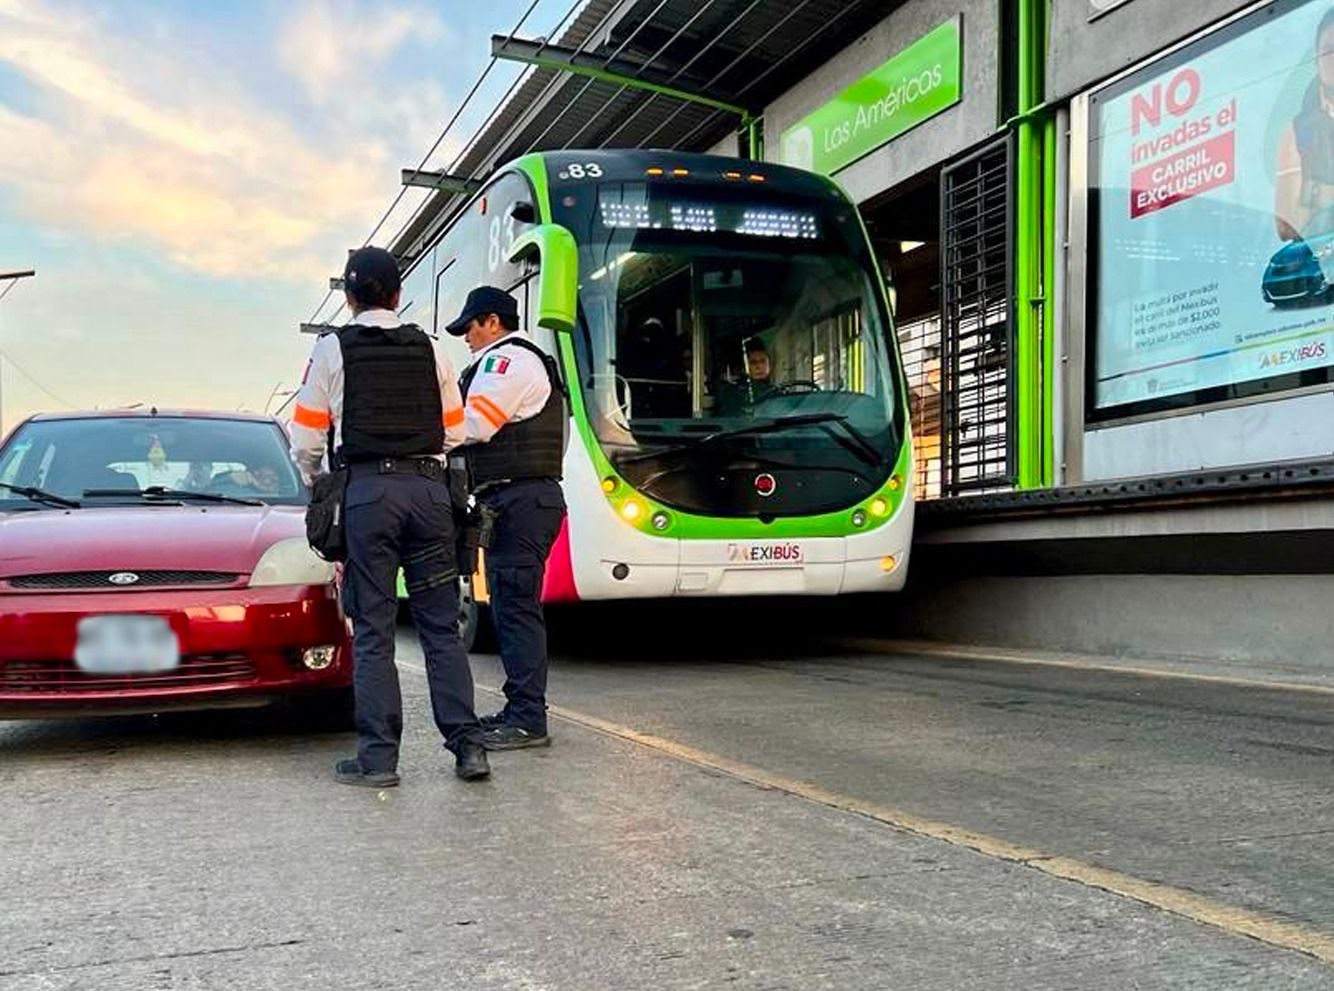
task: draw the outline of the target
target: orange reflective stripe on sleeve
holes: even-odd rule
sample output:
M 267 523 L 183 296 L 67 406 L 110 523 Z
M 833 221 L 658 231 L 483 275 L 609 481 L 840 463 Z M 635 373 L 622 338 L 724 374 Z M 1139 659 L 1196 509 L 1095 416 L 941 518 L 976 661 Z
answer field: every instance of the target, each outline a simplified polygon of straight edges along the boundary
M 297 404 L 294 409 L 293 422 L 301 426 L 318 430 L 327 430 L 333 422 L 330 412 L 316 410 Z
M 495 403 L 485 396 L 478 395 L 470 398 L 468 402 L 474 409 L 498 429 L 504 426 L 510 418 Z
M 443 415 L 443 423 L 446 428 L 451 428 L 459 425 L 463 423 L 465 419 L 465 412 L 462 406 L 445 411 Z

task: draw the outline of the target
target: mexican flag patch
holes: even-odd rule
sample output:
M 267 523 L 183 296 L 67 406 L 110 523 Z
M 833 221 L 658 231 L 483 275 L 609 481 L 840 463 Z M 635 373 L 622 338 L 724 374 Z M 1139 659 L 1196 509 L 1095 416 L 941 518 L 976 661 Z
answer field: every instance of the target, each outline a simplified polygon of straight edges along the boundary
M 510 365 L 510 359 L 500 355 L 493 354 L 486 358 L 482 369 L 484 373 L 502 375 L 506 373 Z

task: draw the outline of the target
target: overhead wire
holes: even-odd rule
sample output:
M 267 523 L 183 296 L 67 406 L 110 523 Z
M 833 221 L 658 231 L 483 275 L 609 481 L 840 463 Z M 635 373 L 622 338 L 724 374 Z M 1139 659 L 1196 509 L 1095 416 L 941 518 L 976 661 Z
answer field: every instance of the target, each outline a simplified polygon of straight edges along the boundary
M 658 4 L 648 16 L 637 26 L 603 62 L 602 69 L 606 71 L 651 20 L 671 0 L 659 0 Z M 555 114 L 541 133 L 528 144 L 525 150 L 525 154 L 537 148 L 543 140 L 560 121 L 560 115 Z M 580 88 L 567 103 L 567 107 L 575 104 L 598 80 L 591 77 L 585 80 Z M 581 54 L 583 45 L 575 55 Z
M 848 2 L 838 14 L 826 20 L 820 28 L 805 38 L 790 51 L 785 59 L 775 62 L 767 69 L 747 82 L 735 95 L 738 100 L 787 62 L 788 58 L 799 53 L 824 34 L 850 12 L 858 9 L 858 4 Z M 717 111 L 711 113 L 684 137 L 672 147 L 679 148 L 693 140 L 700 131 L 711 125 L 718 115 Z M 767 34 L 750 46 L 721 72 L 707 85 L 711 85 L 729 72 L 760 43 L 768 36 Z M 809 4 L 812 0 L 803 0 L 802 4 L 788 15 L 784 22 L 795 13 Z M 679 114 L 679 110 L 660 125 L 659 130 Z
M 760 4 L 761 0 L 752 0 L 725 28 L 715 33 L 713 38 L 703 46 L 667 80 L 668 84 L 676 82 Z M 601 147 L 606 147 L 612 142 L 651 105 L 656 101 L 661 94 L 652 94 L 602 142 Z M 682 102 L 669 119 L 673 119 L 693 104 L 688 102 Z M 649 140 L 661 127 L 639 142 L 640 146 L 646 146 Z M 717 77 L 704 84 L 704 89 L 708 90 L 716 81 Z
M 638 79 L 644 70 L 650 66 L 660 57 L 688 30 L 716 4 L 719 0 L 708 0 L 661 46 L 632 74 L 631 78 Z M 568 149 L 577 144 L 578 139 L 582 138 L 592 124 L 617 100 L 629 89 L 631 85 L 627 83 L 621 85 L 613 95 L 607 99 L 576 134 L 566 141 L 562 148 Z M 672 76 L 673 82 L 678 76 Z
M 0 349 L 0 358 L 12 367 L 34 387 L 51 399 L 70 409 L 77 408 L 75 404 L 53 392 L 45 386 L 16 361 L 12 357 L 7 351 Z M 4 294 L 0 294 L 1 299 Z
M 482 124 L 478 127 L 449 166 L 453 173 L 504 109 L 511 96 L 535 71 L 527 68 L 519 73 Z M 703 85 L 706 92 L 790 20 L 811 4 L 812 0 L 801 0 Z M 668 85 L 677 81 L 763 2 L 753 0 L 666 80 Z M 462 114 L 500 58 L 492 54 L 485 69 L 418 167 L 422 170 Z M 585 135 L 629 87 L 628 83 L 620 86 L 561 147 L 568 148 Z M 604 70 L 616 60 L 663 8 L 669 0 L 662 0 L 603 61 Z M 643 66 L 651 65 L 718 1 L 708 0 Z M 663 94 L 653 93 L 644 101 L 599 145 L 605 148 Z M 413 226 L 434 199 L 433 193 L 424 197 L 390 241 L 395 244 Z M 575 1 L 553 31 L 539 42 L 538 54 L 549 45 L 549 38 L 557 37 L 577 11 L 586 6 L 584 0 Z M 850 4 L 795 47 L 794 52 L 804 49 L 858 5 Z M 693 104 L 685 100 L 638 143 L 645 145 Z M 673 147 L 686 145 L 725 112 L 714 110 Z M 740 89 L 732 98 L 737 100 L 789 60 L 784 57 Z M 554 114 L 544 129 L 524 147 L 523 155 L 536 149 L 560 120 L 560 114 Z M 402 188 L 365 242 L 377 234 L 404 196 L 408 187 Z M 506 37 L 512 41 L 541 0 L 534 0 Z M 564 77 L 558 71 L 532 104 L 536 107 Z M 620 0 L 603 16 L 602 23 L 616 16 L 631 0 Z M 584 95 L 597 80 L 589 78 L 566 104 L 571 105 Z M 574 56 L 583 55 L 597 32 L 592 31 L 577 45 Z M 503 148 L 521 122 L 516 120 L 495 145 Z M 476 179 L 491 163 L 484 160 L 465 178 Z M 312 317 L 312 322 L 334 294 L 331 289 Z M 342 311 L 341 304 L 333 317 Z
M 465 111 L 499 60 L 493 54 L 476 81 L 418 165 L 417 170 L 423 169 Z M 406 194 L 409 187 L 402 186 L 387 209 L 365 240 L 363 246 L 368 245 L 391 215 Z M 507 36 L 512 39 L 523 26 L 542 0 L 533 0 Z M 321 312 L 336 292 L 331 287 L 313 312 L 309 322 L 316 322 Z M 341 304 L 330 319 L 336 318 L 342 309 Z M 579 0 L 576 0 L 575 7 L 579 6 Z
M 504 109 L 510 99 L 523 82 L 531 78 L 534 68 L 525 66 L 515 77 L 506 92 L 502 95 L 486 118 L 464 145 L 447 170 L 453 174 L 475 144 Z M 575 0 L 561 20 L 539 44 L 538 55 L 548 47 L 550 37 L 558 37 L 575 13 L 586 5 L 585 0 Z M 400 227 L 389 243 L 397 243 L 412 226 L 434 198 L 429 195 L 421 200 L 414 211 Z M 613 14 L 629 0 L 620 0 L 609 14 Z M 467 178 L 472 179 L 485 164 L 474 169 Z M 520 24 L 507 37 L 512 40 Z M 549 82 L 542 95 L 551 87 Z M 492 55 L 492 63 L 499 57 Z

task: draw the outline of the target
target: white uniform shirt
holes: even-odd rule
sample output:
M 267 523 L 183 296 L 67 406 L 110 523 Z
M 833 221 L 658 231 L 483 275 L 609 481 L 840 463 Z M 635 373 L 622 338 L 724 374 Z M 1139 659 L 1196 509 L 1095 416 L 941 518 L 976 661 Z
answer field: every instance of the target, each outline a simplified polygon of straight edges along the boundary
M 290 427 L 291 455 L 307 483 L 320 471 L 327 446 L 329 426 L 335 426 L 335 450 L 342 444 L 342 426 L 344 375 L 341 346 L 335 334 L 327 334 L 316 341 L 301 389 L 298 394 Z M 445 432 L 445 451 L 464 443 L 464 414 L 460 392 L 451 363 L 437 348 L 435 357 Z M 369 327 L 392 328 L 404 323 L 393 311 L 376 309 L 362 312 L 350 323 Z
M 507 423 L 524 421 L 539 414 L 549 399 L 552 386 L 543 361 L 539 355 L 523 346 L 506 346 L 516 339 L 531 340 L 522 331 L 515 331 L 507 334 L 475 356 L 473 363 L 478 368 L 469 386 L 465 412 L 465 443 L 486 443 Z

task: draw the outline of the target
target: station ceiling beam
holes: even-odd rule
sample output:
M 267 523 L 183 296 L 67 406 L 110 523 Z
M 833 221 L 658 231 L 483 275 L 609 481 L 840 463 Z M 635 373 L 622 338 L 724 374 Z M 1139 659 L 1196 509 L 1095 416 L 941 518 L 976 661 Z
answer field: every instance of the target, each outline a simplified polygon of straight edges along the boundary
M 458 194 L 469 194 L 480 188 L 481 181 L 464 176 L 454 175 L 441 171 L 410 169 L 404 168 L 401 173 L 401 181 L 403 186 L 423 188 Z
M 652 93 L 734 114 L 741 118 L 743 126 L 748 126 L 759 115 L 752 109 L 655 80 L 654 68 L 619 57 L 610 61 L 565 47 L 495 34 L 492 38 L 492 54 L 495 58 L 520 62 L 551 70 L 583 76 L 620 86 Z

